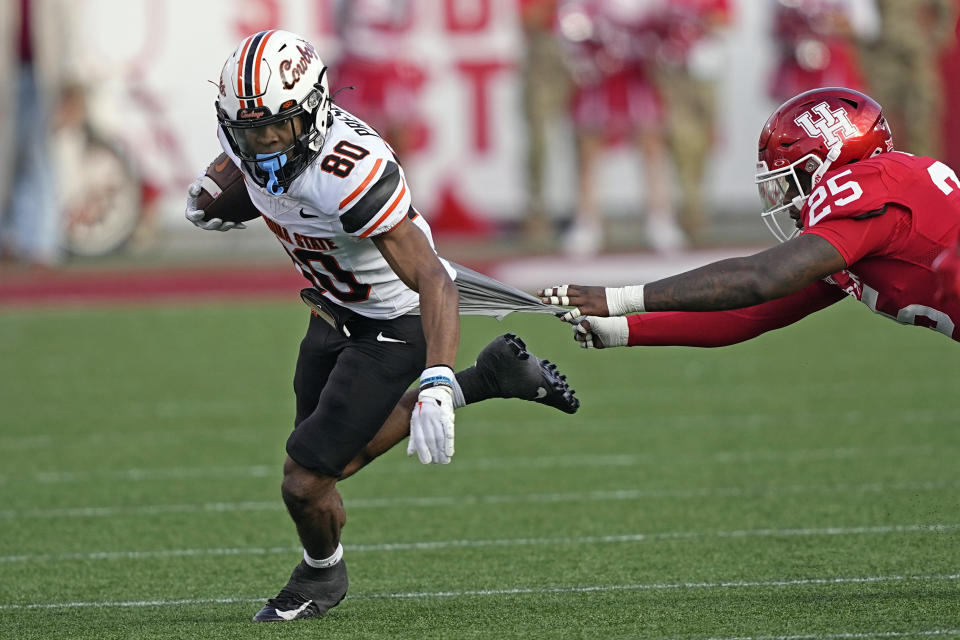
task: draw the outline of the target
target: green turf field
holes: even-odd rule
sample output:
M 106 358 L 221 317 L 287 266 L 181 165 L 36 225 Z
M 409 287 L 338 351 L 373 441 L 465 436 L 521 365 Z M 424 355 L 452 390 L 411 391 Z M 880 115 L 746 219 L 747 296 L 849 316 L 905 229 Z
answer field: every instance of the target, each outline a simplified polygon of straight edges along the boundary
M 642 349 L 584 352 L 574 347 L 567 328 L 545 316 L 465 320 L 461 352 L 464 365 L 497 332 L 517 331 L 535 353 L 560 362 L 584 403 L 576 417 L 515 400 L 487 402 L 458 412 L 456 461 L 448 467 L 423 467 L 398 447 L 341 487 L 349 514 L 343 540 L 352 583 L 347 599 L 322 620 L 257 626 L 247 620 L 284 582 L 299 557 L 296 536 L 279 499 L 280 466 L 292 417 L 291 372 L 306 313 L 297 303 L 0 312 L 0 638 L 483 638 L 841 638 L 960 637 L 960 346 L 929 330 L 901 327 L 847 301 L 793 327 L 739 346 L 716 350 Z

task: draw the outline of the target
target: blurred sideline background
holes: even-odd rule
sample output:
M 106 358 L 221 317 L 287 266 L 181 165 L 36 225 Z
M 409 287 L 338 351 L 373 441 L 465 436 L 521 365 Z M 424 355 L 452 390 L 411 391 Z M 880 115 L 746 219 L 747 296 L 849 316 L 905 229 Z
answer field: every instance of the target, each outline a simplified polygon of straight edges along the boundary
M 955 29 L 959 0 L 290 0 L 3 0 L 0 16 L 4 34 L 0 81 L 24 83 L 24 69 L 33 71 L 44 132 L 22 141 L 12 94 L 4 101 L 0 167 L 1 238 L 0 303 L 99 296 L 253 290 L 289 294 L 301 283 L 261 221 L 224 234 L 199 231 L 182 218 L 185 188 L 219 152 L 213 103 L 222 62 L 244 36 L 266 28 L 285 28 L 312 40 L 332 69 L 331 90 L 349 86 L 336 100 L 375 126 L 400 153 L 417 208 L 431 221 L 440 253 L 527 289 L 568 280 L 610 284 L 646 280 L 772 243 L 760 221 L 754 178 L 757 134 L 771 111 L 788 96 L 814 86 L 844 84 L 867 91 L 885 105 L 899 150 L 933 154 L 960 171 L 960 83 L 946 81 L 960 71 Z M 39 178 L 24 175 L 31 149 L 41 153 Z M 174 271 L 173 280 L 148 275 Z M 53 196 L 45 213 L 41 195 Z

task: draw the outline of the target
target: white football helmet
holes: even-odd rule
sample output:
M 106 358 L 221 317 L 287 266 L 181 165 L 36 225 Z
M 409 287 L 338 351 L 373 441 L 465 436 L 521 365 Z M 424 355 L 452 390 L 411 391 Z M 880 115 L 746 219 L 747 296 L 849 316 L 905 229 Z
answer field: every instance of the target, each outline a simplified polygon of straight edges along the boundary
M 233 151 L 240 159 L 253 179 L 273 195 L 283 194 L 292 182 L 318 155 L 332 120 L 326 66 L 310 43 L 295 34 L 280 30 L 265 30 L 245 38 L 225 63 L 221 73 L 218 100 L 216 104 L 218 118 Z M 293 142 L 281 150 L 262 153 L 254 148 L 253 141 L 270 127 L 289 127 L 290 134 L 284 133 L 283 138 Z

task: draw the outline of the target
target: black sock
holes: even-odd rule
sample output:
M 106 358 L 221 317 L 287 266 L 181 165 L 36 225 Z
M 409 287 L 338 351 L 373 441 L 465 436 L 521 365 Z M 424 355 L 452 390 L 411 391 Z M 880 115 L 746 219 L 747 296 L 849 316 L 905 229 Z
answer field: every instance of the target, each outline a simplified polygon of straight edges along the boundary
M 467 405 L 484 400 L 496 397 L 500 397 L 499 389 L 495 381 L 491 381 L 480 372 L 475 365 L 454 374 L 463 393 L 464 400 Z

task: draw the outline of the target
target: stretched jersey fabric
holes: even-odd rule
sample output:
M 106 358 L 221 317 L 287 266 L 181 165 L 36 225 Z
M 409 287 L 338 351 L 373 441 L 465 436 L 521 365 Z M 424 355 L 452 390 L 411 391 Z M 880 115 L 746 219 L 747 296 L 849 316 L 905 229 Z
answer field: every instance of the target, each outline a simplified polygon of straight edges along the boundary
M 391 319 L 412 312 L 419 304 L 419 295 L 406 286 L 393 271 L 371 239 L 409 219 L 418 226 L 433 247 L 432 233 L 428 224 L 414 209 L 402 169 L 389 146 L 369 125 L 338 107 L 332 107 L 333 121 L 318 158 L 295 179 L 286 194 L 272 196 L 245 174 L 245 182 L 250 198 L 301 274 L 331 301 L 364 316 L 377 319 Z M 219 137 L 224 151 L 243 169 L 220 130 Z M 452 279 L 456 273 L 445 260 L 441 260 Z
M 937 296 L 937 282 L 932 265 L 935 259 L 954 242 L 960 229 L 960 183 L 952 170 L 932 158 L 891 152 L 829 171 L 815 187 L 802 210 L 803 233 L 818 235 L 830 243 L 844 258 L 848 268 L 787 297 L 743 309 L 717 312 L 643 314 L 629 318 L 629 345 L 657 345 L 720 346 L 745 340 L 770 330 L 786 326 L 848 295 L 864 304 L 871 310 L 901 323 L 927 327 L 960 341 L 960 300 Z

